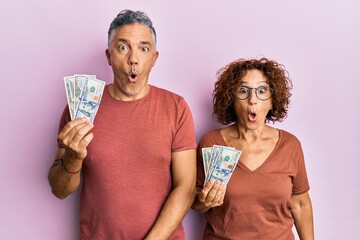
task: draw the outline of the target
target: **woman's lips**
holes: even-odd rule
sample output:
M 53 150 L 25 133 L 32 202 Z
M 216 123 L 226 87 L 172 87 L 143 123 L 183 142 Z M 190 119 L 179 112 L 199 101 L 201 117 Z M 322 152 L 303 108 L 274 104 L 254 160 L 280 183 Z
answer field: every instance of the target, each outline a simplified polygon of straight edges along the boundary
M 256 113 L 254 109 L 250 109 L 249 113 L 248 114 L 248 118 L 250 122 L 256 122 L 257 118 L 257 117 Z

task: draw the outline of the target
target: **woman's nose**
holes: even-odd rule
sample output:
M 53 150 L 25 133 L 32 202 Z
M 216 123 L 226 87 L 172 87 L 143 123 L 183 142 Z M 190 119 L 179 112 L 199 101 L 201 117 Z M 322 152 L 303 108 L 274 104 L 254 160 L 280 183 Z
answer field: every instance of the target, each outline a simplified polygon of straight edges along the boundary
M 256 103 L 258 99 L 256 95 L 256 89 L 250 89 L 249 94 L 249 102 L 250 104 L 254 104 Z

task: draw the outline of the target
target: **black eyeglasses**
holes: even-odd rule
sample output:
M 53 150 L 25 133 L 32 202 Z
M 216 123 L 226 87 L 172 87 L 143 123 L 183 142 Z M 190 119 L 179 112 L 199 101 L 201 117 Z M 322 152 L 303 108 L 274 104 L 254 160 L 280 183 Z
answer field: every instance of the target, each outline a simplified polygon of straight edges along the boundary
M 250 95 L 252 89 L 256 90 L 255 91 L 255 93 L 258 99 L 263 101 L 268 100 L 271 96 L 273 92 L 273 89 L 269 87 L 265 86 L 263 86 L 255 88 L 251 88 L 243 86 L 239 88 L 239 91 L 234 96 L 240 100 L 244 100 L 247 99 Z

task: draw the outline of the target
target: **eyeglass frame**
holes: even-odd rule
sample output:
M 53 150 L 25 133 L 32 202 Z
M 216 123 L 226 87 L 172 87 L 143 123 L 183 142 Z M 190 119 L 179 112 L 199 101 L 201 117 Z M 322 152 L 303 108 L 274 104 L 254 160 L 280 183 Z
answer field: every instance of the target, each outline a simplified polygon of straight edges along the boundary
M 270 99 L 274 91 L 275 90 L 268 86 L 260 86 L 256 88 L 250 88 L 251 87 L 241 86 L 240 89 L 243 88 L 249 89 L 248 90 L 248 96 L 245 98 L 240 98 L 236 95 L 238 94 L 234 94 L 237 99 L 241 100 L 245 100 L 249 98 L 252 93 L 252 91 L 253 89 L 255 90 L 255 94 L 258 99 L 262 101 L 266 101 L 266 100 Z M 267 99 L 263 99 L 259 98 L 258 93 L 258 89 L 265 89 L 263 88 L 271 90 L 270 91 L 270 95 Z

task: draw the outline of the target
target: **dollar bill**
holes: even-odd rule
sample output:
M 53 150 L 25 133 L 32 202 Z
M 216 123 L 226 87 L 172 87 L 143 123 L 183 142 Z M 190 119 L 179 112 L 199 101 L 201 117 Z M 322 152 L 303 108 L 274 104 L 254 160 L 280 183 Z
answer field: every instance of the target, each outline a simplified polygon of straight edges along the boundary
M 89 76 L 86 76 L 83 88 L 81 92 L 80 99 L 78 105 L 76 109 L 75 119 L 80 117 L 84 117 L 88 119 L 89 121 L 94 122 L 94 119 L 100 104 L 100 103 L 105 86 L 105 82 Z
M 87 76 L 88 75 L 82 74 L 75 74 L 74 77 L 74 105 L 74 109 L 78 109 L 82 94 L 82 93 L 84 89 L 85 84 Z
M 208 147 L 206 148 L 202 148 L 202 153 L 204 169 L 205 177 L 205 179 L 208 175 L 209 168 L 211 159 L 212 147 Z
M 210 167 L 208 168 L 204 184 L 205 184 L 209 181 L 220 181 L 226 186 L 239 160 L 241 155 L 241 151 L 236 150 L 232 148 L 224 146 L 214 145 L 212 148 L 210 164 Z
M 102 94 L 105 86 L 105 82 L 100 80 L 96 79 L 96 75 L 76 74 L 72 76 L 68 76 L 64 77 L 64 81 L 67 100 L 70 114 L 71 120 L 73 120 L 79 117 L 85 117 L 93 122 L 96 113 L 99 106 Z M 79 111 L 79 106 L 81 108 Z
M 74 99 L 74 76 L 65 76 L 64 79 L 65 88 L 66 92 L 67 101 L 69 109 L 71 119 L 72 119 L 73 121 L 75 112 Z
M 205 184 L 210 180 L 210 176 L 209 172 L 211 172 L 213 167 L 214 167 L 218 158 L 218 157 L 222 150 L 225 146 L 215 145 L 213 145 L 211 149 L 211 153 L 210 160 L 208 164 L 208 167 L 205 180 Z M 230 148 L 233 149 L 235 148 Z

